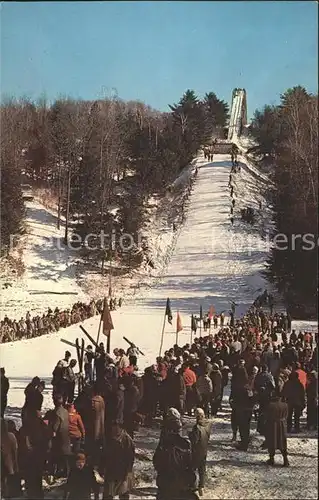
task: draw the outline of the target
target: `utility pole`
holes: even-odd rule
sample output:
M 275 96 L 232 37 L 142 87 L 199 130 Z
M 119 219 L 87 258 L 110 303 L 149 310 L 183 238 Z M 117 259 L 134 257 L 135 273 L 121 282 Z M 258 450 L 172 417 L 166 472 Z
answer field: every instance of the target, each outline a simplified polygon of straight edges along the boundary
M 65 229 L 64 244 L 67 245 L 68 243 L 68 239 L 69 219 L 70 199 L 71 179 L 71 166 L 69 163 L 68 174 L 67 194 L 67 198 L 66 217 Z

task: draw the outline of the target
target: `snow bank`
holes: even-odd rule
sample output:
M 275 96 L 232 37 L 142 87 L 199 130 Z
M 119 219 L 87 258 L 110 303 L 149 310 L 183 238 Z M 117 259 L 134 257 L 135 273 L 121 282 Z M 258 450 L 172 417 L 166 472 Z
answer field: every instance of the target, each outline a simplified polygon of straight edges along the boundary
M 243 137 L 242 136 L 238 137 L 235 133 L 232 138 L 232 142 L 236 144 L 241 154 L 238 156 L 238 160 L 243 163 L 244 168 L 247 170 L 259 180 L 269 185 L 273 183 L 266 174 L 262 173 L 259 169 L 255 167 L 247 154 L 247 148 L 252 147 L 254 144 L 251 138 Z
M 180 175 L 177 178 L 172 184 L 172 188 L 173 190 L 177 188 L 185 187 L 189 182 L 194 170 L 194 166 L 193 164 L 184 168 Z

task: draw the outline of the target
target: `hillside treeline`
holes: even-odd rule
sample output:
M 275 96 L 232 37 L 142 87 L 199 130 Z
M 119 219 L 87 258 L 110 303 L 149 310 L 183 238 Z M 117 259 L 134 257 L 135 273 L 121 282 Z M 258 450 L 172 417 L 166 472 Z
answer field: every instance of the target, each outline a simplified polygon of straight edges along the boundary
M 284 295 L 287 305 L 296 317 L 317 317 L 317 284 L 318 221 L 317 217 L 318 209 L 318 96 L 311 95 L 301 86 L 287 90 L 282 96 L 279 106 L 266 106 L 262 111 L 256 111 L 250 131 L 258 144 L 252 149 L 262 165 L 267 164 L 274 184 L 269 193 L 274 209 L 278 244 L 272 249 L 268 264 L 267 275 Z
M 140 102 L 126 102 L 116 97 L 92 101 L 60 99 L 50 105 L 43 99 L 36 102 L 25 100 L 7 100 L 1 107 L 1 169 L 2 173 L 1 192 L 1 253 L 8 249 L 10 235 L 23 232 L 24 206 L 21 193 L 21 183 L 28 183 L 33 187 L 44 188 L 56 197 L 58 209 L 58 219 L 63 215 L 78 226 L 74 230 L 84 238 L 85 234 L 116 231 L 119 235 L 126 232 L 134 235 L 144 224 L 144 207 L 149 197 L 155 194 L 161 196 L 186 165 L 195 157 L 198 150 L 213 134 L 225 128 L 228 118 L 228 105 L 210 91 L 201 101 L 194 92 L 188 89 L 177 104 L 170 106 L 170 113 L 159 112 Z

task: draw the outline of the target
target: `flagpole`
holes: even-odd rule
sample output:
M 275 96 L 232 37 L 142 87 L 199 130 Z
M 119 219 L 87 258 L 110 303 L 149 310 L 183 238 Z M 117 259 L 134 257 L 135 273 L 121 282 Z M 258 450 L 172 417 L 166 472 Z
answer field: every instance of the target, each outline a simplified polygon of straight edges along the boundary
M 100 334 L 102 324 L 103 312 L 102 312 L 99 324 L 97 339 L 96 343 L 97 342 L 98 345 Z
M 190 339 L 190 343 L 192 346 L 192 336 L 193 332 L 192 327 L 193 327 L 192 322 L 192 315 L 191 318 L 191 326 L 190 330 L 191 330 Z
M 180 315 L 179 311 L 177 312 L 176 323 L 176 345 L 178 345 L 178 337 L 179 331 L 182 331 L 182 327 Z
M 107 342 L 107 346 L 106 350 L 108 354 L 110 354 L 111 344 L 111 330 L 108 331 Z
M 165 310 L 163 326 L 162 331 L 161 338 L 161 342 L 160 347 L 159 356 L 161 356 L 163 344 L 164 334 L 166 318 L 166 310 Z

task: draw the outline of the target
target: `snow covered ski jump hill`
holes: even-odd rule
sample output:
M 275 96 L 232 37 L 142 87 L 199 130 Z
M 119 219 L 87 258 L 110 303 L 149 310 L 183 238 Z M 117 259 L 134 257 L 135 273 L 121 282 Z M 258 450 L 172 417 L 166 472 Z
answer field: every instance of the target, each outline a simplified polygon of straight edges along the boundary
M 154 363 L 159 350 L 166 300 L 170 296 L 173 316 L 172 325 L 166 323 L 164 334 L 164 350 L 175 344 L 176 314 L 180 312 L 183 328 L 180 334 L 180 344 L 190 342 L 190 315 L 198 312 L 201 304 L 205 313 L 213 305 L 217 313 L 229 310 L 231 301 L 237 303 L 237 314 L 242 314 L 267 285 L 261 274 L 269 248 L 257 232 L 247 232 L 238 218 L 238 210 L 248 202 L 257 207 L 262 203 L 263 207 L 261 221 L 266 224 L 270 214 L 256 184 L 259 180 L 246 167 L 233 175 L 234 223 L 230 220 L 231 201 L 229 183 L 231 165 L 230 156 L 216 155 L 210 164 L 200 156 L 195 163 L 199 170 L 186 213 L 186 221 L 182 227 L 173 246 L 171 235 L 164 233 L 173 229 L 163 228 L 164 236 L 161 241 L 168 242 L 166 257 L 163 243 L 158 254 L 164 262 L 157 263 L 162 272 L 154 277 L 144 277 L 137 294 L 124 296 L 124 305 L 112 313 L 114 327 L 111 346 L 127 348 L 123 335 L 138 345 L 145 355 L 140 357 L 138 363 L 140 371 Z M 316 498 L 317 486 L 316 474 L 308 471 L 316 471 L 317 440 L 302 435 L 289 438 L 289 452 L 291 464 L 299 473 L 295 473 L 290 469 L 275 467 L 271 474 L 265 474 L 265 452 L 260 449 L 262 437 L 253 434 L 250 453 L 236 451 L 230 441 L 230 409 L 225 392 L 223 409 L 214 420 L 212 438 L 208 453 L 206 498 L 222 499 L 243 498 L 256 498 Z M 51 241 L 45 248 L 40 246 L 52 232 L 57 237 L 54 221 L 49 214 L 42 213 L 40 222 L 39 217 L 40 206 L 33 213 L 29 210 L 29 224 L 40 247 L 37 251 L 31 244 L 26 261 L 27 273 L 22 285 L 11 291 L 8 313 L 19 315 L 25 314 L 24 306 L 38 309 L 58 300 L 68 308 L 71 300 L 79 301 L 69 293 L 65 296 L 46 292 L 76 292 L 85 300 L 69 267 L 72 263 L 72 255 L 56 253 Z M 52 408 L 52 370 L 65 351 L 65 345 L 60 342 L 61 337 L 72 342 L 83 335 L 78 325 L 73 325 L 57 333 L 1 345 L 1 362 L 11 382 L 6 417 L 19 422 L 24 399 L 24 388 L 31 378 L 37 375 L 46 381 L 42 411 Z M 143 427 L 136 436 L 136 448 L 138 455 L 135 464 L 135 473 L 139 478 L 138 490 L 131 498 L 155 499 L 156 491 L 152 457 L 159 438 L 159 429 Z M 99 321 L 99 315 L 82 323 L 91 336 L 96 337 Z M 184 417 L 185 432 L 190 430 L 194 422 L 192 418 Z M 315 328 L 315 324 L 295 323 L 294 328 Z M 57 498 L 58 491 L 53 490 L 44 496 L 48 499 Z M 32 296 L 32 304 L 29 290 L 38 290 L 38 294 Z M 76 357 L 75 349 L 69 347 L 72 357 Z M 100 295 L 105 295 L 105 288 L 101 288 Z M 306 466 L 309 474 L 303 473 Z
M 180 340 L 186 343 L 190 338 L 190 317 L 192 313 L 198 313 L 200 304 L 206 312 L 212 304 L 218 313 L 229 310 L 231 301 L 235 301 L 237 305 L 236 314 L 243 314 L 260 292 L 268 285 L 260 274 L 269 249 L 266 242 L 256 233 L 247 234 L 235 213 L 248 198 L 258 206 L 256 179 L 244 169 L 234 177 L 234 198 L 236 203 L 234 209 L 234 226 L 230 220 L 231 197 L 228 185 L 231 163 L 228 155 L 216 155 L 212 163 L 208 163 L 200 156 L 196 161 L 199 171 L 190 200 L 185 223 L 182 227 L 173 253 L 162 275 L 143 281 L 136 295 L 127 297 L 122 308 L 113 313 L 114 331 L 112 335 L 112 348 L 119 346 L 128 347 L 122 336 L 126 336 L 140 347 L 145 354 L 140 361 L 140 369 L 153 363 L 158 353 L 166 300 L 170 296 L 174 319 L 172 325 L 166 323 L 164 341 L 164 350 L 175 343 L 176 311 L 180 311 L 183 327 Z M 67 263 L 71 256 L 56 254 L 50 245 L 41 254 L 41 274 L 36 277 L 36 254 L 33 246 L 29 253 L 30 261 L 26 260 L 27 274 L 23 289 L 11 290 L 10 309 L 14 310 L 14 304 L 18 304 L 17 311 L 18 318 L 27 311 L 22 309 L 31 305 L 26 299 L 28 290 L 38 290 L 38 294 L 32 295 L 33 300 L 44 307 L 48 307 L 52 300 L 59 300 L 59 304 L 69 307 L 70 302 L 85 299 L 68 270 Z M 65 338 L 73 342 L 81 333 L 77 324 L 56 333 L 32 339 L 1 345 L 2 365 L 6 367 L 10 377 L 30 377 L 36 375 L 49 378 L 54 365 L 64 348 L 59 338 Z M 99 317 L 85 320 L 84 326 L 94 337 L 97 333 Z M 81 298 L 47 294 L 49 290 L 64 292 L 77 291 Z M 53 221 L 46 219 L 44 230 L 49 231 L 50 226 L 56 237 Z M 105 289 L 100 289 L 100 296 L 105 295 Z M 61 280 L 56 278 L 61 271 Z M 63 265 L 66 273 L 63 278 Z

